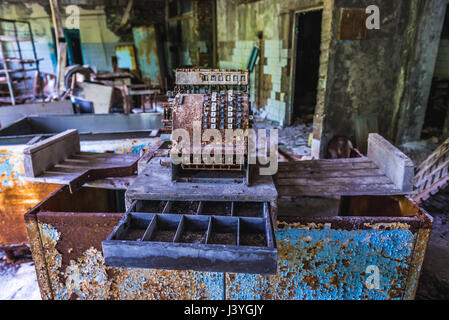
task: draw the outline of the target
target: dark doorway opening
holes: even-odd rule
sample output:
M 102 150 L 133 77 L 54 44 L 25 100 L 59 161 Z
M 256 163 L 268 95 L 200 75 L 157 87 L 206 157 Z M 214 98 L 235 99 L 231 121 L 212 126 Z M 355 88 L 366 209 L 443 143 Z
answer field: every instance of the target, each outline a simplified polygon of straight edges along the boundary
M 81 47 L 80 29 L 68 29 L 64 28 L 63 30 L 65 37 L 67 45 L 67 57 L 68 65 L 77 65 L 75 64 L 83 65 L 82 46 Z
M 78 65 L 84 65 L 83 58 L 80 31 L 79 29 L 71 29 L 63 28 L 64 35 L 67 46 L 67 66 Z M 52 46 L 53 52 L 51 58 L 56 71 L 57 61 L 57 57 L 56 40 L 55 35 L 54 28 L 51 28 L 52 38 L 53 42 L 51 46 Z
M 441 36 L 439 50 L 435 66 L 430 95 L 429 97 L 421 138 L 425 140 L 434 137 L 444 140 L 449 137 L 449 8 L 446 12 L 445 19 Z
M 294 72 L 293 97 L 293 120 L 297 118 L 303 118 L 308 115 L 314 114 L 317 101 L 317 92 L 319 73 L 321 46 L 321 33 L 322 9 L 316 11 L 312 11 L 297 13 L 295 21 L 295 36 L 294 40 L 295 48 Z

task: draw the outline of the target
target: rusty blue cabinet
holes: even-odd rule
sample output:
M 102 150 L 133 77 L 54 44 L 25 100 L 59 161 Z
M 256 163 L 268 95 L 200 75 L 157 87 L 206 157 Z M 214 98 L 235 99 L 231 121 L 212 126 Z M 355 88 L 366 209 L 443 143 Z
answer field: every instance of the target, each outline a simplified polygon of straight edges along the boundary
M 113 203 L 111 190 L 95 189 L 96 194 L 84 188 L 72 195 L 71 201 L 61 201 L 57 199 L 67 199 L 67 186 L 51 195 L 26 215 L 26 223 L 42 296 L 48 299 L 219 299 L 352 299 L 413 299 L 415 294 L 433 220 L 429 215 L 411 200 L 403 196 L 371 197 L 350 197 L 336 200 L 338 213 L 334 216 L 310 217 L 287 216 L 280 200 L 275 230 L 278 254 L 276 275 L 222 273 L 185 270 L 142 269 L 109 267 L 105 265 L 100 243 L 106 239 L 123 216 L 125 209 L 105 205 Z M 96 197 L 95 206 L 81 205 L 86 197 Z
M 350 300 L 368 299 L 373 300 L 398 299 L 413 299 L 416 288 L 423 257 L 430 231 L 431 218 L 424 212 L 422 217 L 406 218 L 396 218 L 342 217 L 305 219 L 301 218 L 279 219 L 275 232 L 278 248 L 278 270 L 275 276 L 227 274 L 226 281 L 226 296 L 230 299 L 282 299 L 333 300 L 337 299 Z

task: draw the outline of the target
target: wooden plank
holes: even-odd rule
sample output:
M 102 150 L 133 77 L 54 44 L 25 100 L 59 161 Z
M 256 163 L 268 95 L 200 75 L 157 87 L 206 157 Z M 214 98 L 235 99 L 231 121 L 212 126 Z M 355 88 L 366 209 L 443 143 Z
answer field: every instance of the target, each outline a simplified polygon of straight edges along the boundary
M 116 190 L 126 190 L 135 181 L 136 177 L 135 175 L 127 177 L 118 177 L 101 179 L 89 182 L 88 182 L 83 186 L 98 188 L 102 188 Z M 67 185 L 70 181 L 79 176 L 79 174 L 55 173 L 44 173 L 38 177 L 32 178 L 23 178 L 27 181 L 46 183 L 53 184 Z
M 396 195 L 401 193 L 401 190 L 398 190 L 394 184 L 374 184 L 364 185 L 356 184 L 356 188 L 353 183 L 352 185 L 338 185 L 316 186 L 312 187 L 308 185 L 282 186 L 277 187 L 278 194 L 280 197 L 284 196 L 295 197 L 299 195 L 304 196 L 318 197 L 337 196 L 346 196 L 369 195 Z
M 54 165 L 64 160 L 71 155 L 80 152 L 80 140 L 77 130 L 68 130 L 37 143 L 30 147 L 24 149 L 24 161 L 25 175 L 29 177 L 36 177 Z
M 361 158 L 337 159 L 330 159 L 310 160 L 291 162 L 279 162 L 279 168 L 285 168 L 283 167 L 289 168 L 293 166 L 300 167 L 328 167 L 332 168 L 339 167 L 356 167 L 361 168 L 372 167 L 376 167 L 370 159 L 365 157 Z
M 320 178 L 354 177 L 355 178 L 364 177 L 385 176 L 383 172 L 379 169 L 373 169 L 352 169 L 347 170 L 343 169 L 327 170 L 321 170 L 305 169 L 294 171 L 279 171 L 276 176 L 276 179 L 301 177 L 306 176 L 311 179 Z
M 146 152 L 144 154 L 138 162 L 138 174 L 141 174 L 148 163 L 154 156 L 156 151 L 163 145 L 165 141 L 160 140 L 151 146 L 149 150 Z
M 375 176 L 361 177 L 356 178 L 352 177 L 326 177 L 318 178 L 314 177 L 312 178 L 308 176 L 301 178 L 284 178 L 275 180 L 278 186 L 288 186 L 307 185 L 311 187 L 320 186 L 327 186 L 337 184 L 340 186 L 347 186 L 349 187 L 354 186 L 355 190 L 359 184 L 363 185 L 374 184 L 391 184 L 391 180 L 387 177 L 383 175 L 379 175 Z
M 412 192 L 414 183 L 414 166 L 412 161 L 403 153 L 378 134 L 373 133 L 369 135 L 368 142 L 368 158 L 372 160 L 392 181 L 396 185 L 397 189 L 403 192 Z
M 446 211 L 444 207 L 448 207 L 448 201 L 449 197 L 445 194 L 448 193 L 449 175 L 449 138 L 435 150 L 419 167 L 415 179 L 419 194 L 414 197 L 414 200 L 426 208 L 437 208 L 441 211 Z

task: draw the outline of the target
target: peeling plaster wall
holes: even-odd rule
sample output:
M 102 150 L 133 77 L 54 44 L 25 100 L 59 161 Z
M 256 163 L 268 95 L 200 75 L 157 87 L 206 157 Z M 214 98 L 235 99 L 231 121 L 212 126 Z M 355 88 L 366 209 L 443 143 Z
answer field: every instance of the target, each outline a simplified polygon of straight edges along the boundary
M 355 119 L 360 115 L 376 114 L 378 118 L 379 133 L 395 143 L 413 140 L 420 135 L 436 57 L 443 14 L 442 7 L 447 4 L 447 0 L 397 0 L 341 0 L 305 1 L 295 0 L 285 1 L 263 0 L 248 4 L 241 4 L 236 0 L 218 0 L 218 49 L 220 68 L 246 68 L 252 48 L 258 41 L 256 34 L 259 30 L 264 32 L 263 77 L 261 88 L 261 108 L 266 107 L 269 119 L 285 125 L 290 123 L 291 92 L 290 87 L 292 56 L 292 30 L 295 12 L 323 5 L 322 37 L 317 104 L 315 112 L 312 155 L 324 157 L 328 142 L 336 135 L 343 135 L 355 140 Z M 341 8 L 364 8 L 374 4 L 380 8 L 381 30 L 369 30 L 367 40 L 349 41 L 338 41 L 338 33 Z M 259 85 L 252 81 L 253 98 Z
M 179 13 L 175 16 L 171 17 L 168 16 L 168 1 L 166 4 L 167 8 L 166 25 L 165 29 L 167 35 L 165 43 L 165 48 L 168 72 L 170 77 L 174 80 L 174 75 L 173 70 L 181 67 L 214 68 L 216 63 L 214 39 L 215 27 L 215 0 L 194 0 L 192 3 L 192 11 L 183 14 Z
M 389 130 L 394 103 L 394 95 L 397 85 L 398 77 L 401 71 L 401 55 L 405 47 L 405 35 L 408 19 L 410 1 L 370 0 L 366 1 L 354 0 L 336 0 L 332 20 L 332 26 L 327 87 L 324 110 L 323 125 L 323 132 L 321 136 L 320 155 L 325 155 L 328 142 L 336 135 L 348 136 L 355 142 L 355 130 L 354 126 L 356 118 L 362 115 L 377 114 L 380 132 L 384 137 Z M 368 30 L 367 40 L 353 41 L 346 41 L 338 40 L 338 23 L 340 16 L 340 8 L 364 8 L 373 3 L 380 8 L 380 30 Z M 316 134 L 314 138 L 320 138 Z
M 265 0 L 247 4 L 241 4 L 236 0 L 217 0 L 218 56 L 220 68 L 246 69 L 252 49 L 255 45 L 259 46 L 259 41 L 256 32 L 263 31 L 263 48 L 261 57 L 263 65 L 262 82 L 258 83 L 260 68 L 256 66 L 255 72 L 251 76 L 251 93 L 253 102 L 259 89 L 261 93 L 259 109 L 266 109 L 269 119 L 282 125 L 290 123 L 288 110 L 290 102 L 290 60 L 292 43 L 291 36 L 294 11 L 308 9 L 312 7 L 323 6 L 323 50 L 321 60 L 325 62 L 321 66 L 320 72 L 325 78 L 327 65 L 326 35 L 329 30 L 330 14 L 333 1 L 299 0 L 289 0 L 285 1 Z
M 411 2 L 416 5 L 411 7 L 410 14 L 411 18 L 408 25 L 407 36 L 411 33 L 415 36 L 409 43 L 407 50 L 404 50 L 401 74 L 398 81 L 402 81 L 405 85 L 403 90 L 396 90 L 398 100 L 395 106 L 398 116 L 392 119 L 391 130 L 388 137 L 397 144 L 402 144 L 411 141 L 419 140 L 424 122 L 438 50 L 448 0 L 416 0 Z

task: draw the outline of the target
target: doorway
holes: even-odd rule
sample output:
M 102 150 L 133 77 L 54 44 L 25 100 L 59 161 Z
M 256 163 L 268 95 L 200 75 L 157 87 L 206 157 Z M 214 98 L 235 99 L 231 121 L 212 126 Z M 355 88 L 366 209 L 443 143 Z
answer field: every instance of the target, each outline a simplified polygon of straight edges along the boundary
M 63 30 L 67 45 L 67 63 L 69 66 L 78 64 L 83 66 L 82 45 L 81 47 L 80 29 L 70 29 L 64 28 Z
M 315 113 L 315 108 L 317 100 L 321 47 L 321 31 L 322 17 L 323 9 L 311 11 L 301 12 L 297 13 L 295 17 L 294 36 L 294 56 L 293 69 L 294 73 L 293 94 L 293 101 L 292 118 L 293 122 L 298 118 L 308 118 Z
M 83 58 L 80 31 L 79 29 L 71 29 L 63 28 L 64 35 L 67 46 L 67 65 L 70 66 L 78 64 L 79 65 L 84 65 Z M 55 33 L 54 28 L 51 28 L 52 39 L 53 41 L 51 45 L 52 50 L 51 59 L 54 66 L 55 71 L 57 67 L 57 54 Z

